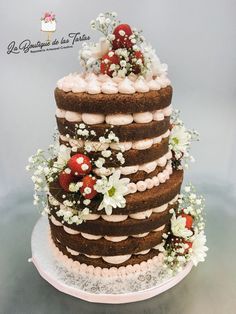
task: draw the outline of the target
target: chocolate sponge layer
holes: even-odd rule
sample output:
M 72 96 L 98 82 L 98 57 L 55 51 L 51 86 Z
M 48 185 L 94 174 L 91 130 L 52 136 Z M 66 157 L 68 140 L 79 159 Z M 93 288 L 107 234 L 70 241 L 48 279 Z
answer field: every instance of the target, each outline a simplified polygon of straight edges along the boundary
M 111 264 L 106 262 L 101 258 L 90 258 L 83 254 L 80 254 L 77 256 L 72 255 L 66 248 L 65 246 L 64 246 L 56 240 L 55 236 L 51 235 L 53 241 L 56 247 L 65 255 L 74 261 L 77 261 L 81 263 L 81 264 L 92 265 L 95 267 L 107 268 L 116 267 L 139 264 L 144 261 L 146 261 L 150 259 L 159 254 L 159 251 L 154 249 L 150 250 L 150 252 L 144 255 L 140 254 L 136 255 L 133 255 L 126 261 L 117 265 Z
M 71 249 L 84 254 L 102 256 L 114 256 L 121 255 L 132 254 L 140 252 L 144 250 L 150 249 L 162 242 L 162 234 L 168 230 L 167 225 L 162 231 L 150 232 L 147 236 L 138 238 L 134 237 L 129 237 L 125 240 L 119 242 L 115 242 L 109 241 L 103 238 L 96 240 L 89 240 L 84 238 L 81 234 L 73 235 L 65 232 L 63 227 L 53 225 L 49 219 L 51 234 L 60 241 L 62 245 L 69 247 Z
M 160 227 L 165 224 L 169 224 L 169 221 L 171 217 L 169 210 L 172 208 L 177 208 L 178 203 L 172 204 L 174 205 L 169 205 L 165 211 L 158 213 L 154 213 L 149 217 L 145 219 L 134 219 L 129 217 L 125 220 L 120 222 L 112 222 L 106 221 L 101 218 L 94 220 L 88 220 L 79 225 L 73 224 L 68 224 L 67 222 L 63 222 L 65 226 L 76 231 L 82 232 L 94 235 L 111 236 L 126 236 L 140 234 L 144 233 L 149 232 Z M 51 215 L 53 215 L 57 221 L 59 221 L 62 223 L 62 218 L 57 216 L 56 211 L 58 211 L 60 207 L 50 206 L 51 211 Z
M 161 121 L 152 121 L 148 123 L 132 123 L 128 125 L 115 126 L 112 128 L 109 124 L 86 125 L 86 129 L 95 131 L 96 135 L 89 135 L 87 139 L 93 141 L 98 141 L 101 136 L 106 136 L 105 134 L 110 132 L 108 131 L 113 131 L 118 138 L 120 142 L 131 141 L 136 141 L 151 138 L 157 137 L 165 133 L 170 127 L 170 117 L 165 117 L 165 119 Z M 70 138 L 78 137 L 77 135 L 78 123 L 73 122 L 69 122 L 63 118 L 56 118 L 57 122 L 58 129 L 61 135 L 65 135 L 69 134 Z
M 158 110 L 166 107 L 171 104 L 172 92 L 172 87 L 170 86 L 165 87 L 157 91 L 150 91 L 146 93 L 137 93 L 129 95 L 123 94 L 113 94 L 109 95 L 100 93 L 100 94 L 93 95 L 86 93 L 81 93 L 65 92 L 57 88 L 55 90 L 55 96 L 57 107 L 65 110 L 83 113 L 97 113 L 104 114 L 127 113 L 132 113 L 150 111 Z

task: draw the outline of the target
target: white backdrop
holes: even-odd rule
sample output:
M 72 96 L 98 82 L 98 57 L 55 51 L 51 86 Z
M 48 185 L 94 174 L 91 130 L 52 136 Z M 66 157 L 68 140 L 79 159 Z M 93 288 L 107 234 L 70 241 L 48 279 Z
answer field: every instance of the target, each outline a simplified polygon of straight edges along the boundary
M 47 53 L 8 55 L 5 49 L 11 40 L 20 41 L 29 37 L 32 41 L 43 40 L 44 36 L 40 32 L 40 15 L 47 10 L 55 11 L 58 23 L 57 24 L 56 38 L 71 32 L 78 31 L 89 34 L 95 41 L 99 35 L 90 30 L 89 22 L 102 11 L 116 11 L 122 21 L 142 29 L 146 38 L 152 43 L 162 61 L 169 64 L 169 74 L 174 90 L 173 105 L 181 110 L 183 119 L 188 127 L 195 127 L 201 133 L 201 142 L 194 144 L 193 153 L 197 161 L 191 168 L 188 174 L 191 180 L 212 185 L 229 185 L 232 189 L 236 183 L 235 147 L 236 130 L 235 121 L 236 117 L 235 86 L 236 60 L 236 24 L 235 20 L 236 0 L 205 0 L 193 1 L 189 0 L 169 1 L 148 0 L 144 1 L 86 0 L 55 1 L 51 0 L 30 1 L 24 0 L 19 1 L 7 0 L 0 3 L 1 43 L 1 87 L 0 141 L 1 145 L 0 180 L 1 196 L 6 197 L 18 192 L 24 195 L 32 193 L 32 186 L 25 168 L 28 157 L 38 148 L 45 148 L 52 140 L 55 124 L 54 114 L 55 106 L 53 92 L 57 80 L 65 74 L 80 69 L 77 57 L 80 44 L 71 49 L 66 49 Z

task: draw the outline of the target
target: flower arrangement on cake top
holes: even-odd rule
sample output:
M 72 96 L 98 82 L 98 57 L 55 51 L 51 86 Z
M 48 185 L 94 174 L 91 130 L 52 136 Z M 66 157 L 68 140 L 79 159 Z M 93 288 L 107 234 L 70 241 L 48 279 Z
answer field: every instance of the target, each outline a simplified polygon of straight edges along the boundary
M 161 63 L 154 50 L 150 45 L 146 43 L 145 39 L 141 34 L 141 32 L 127 24 L 121 24 L 117 19 L 117 14 L 114 12 L 110 13 L 108 12 L 104 14 L 102 12 L 96 19 L 91 21 L 91 29 L 99 31 L 103 34 L 98 43 L 84 44 L 79 55 L 81 64 L 86 70 L 90 70 L 96 73 L 106 74 L 111 77 L 119 77 L 123 78 L 130 75 L 142 76 L 146 78 L 150 78 L 163 75 L 165 76 L 167 72 L 167 65 Z
M 141 32 L 128 24 L 120 23 L 115 12 L 100 13 L 97 18 L 91 21 L 91 28 L 102 33 L 102 35 L 97 43 L 83 43 L 79 55 L 80 64 L 83 69 L 83 73 L 73 73 L 59 80 L 57 84 L 58 88 L 66 92 L 72 91 L 73 93 L 82 92 L 86 92 L 90 94 L 100 94 L 98 93 L 111 94 L 119 93 L 128 94 L 132 94 L 136 92 L 147 92 L 153 90 L 157 90 L 170 85 L 170 81 L 167 75 L 168 65 L 161 62 L 152 46 L 147 42 Z

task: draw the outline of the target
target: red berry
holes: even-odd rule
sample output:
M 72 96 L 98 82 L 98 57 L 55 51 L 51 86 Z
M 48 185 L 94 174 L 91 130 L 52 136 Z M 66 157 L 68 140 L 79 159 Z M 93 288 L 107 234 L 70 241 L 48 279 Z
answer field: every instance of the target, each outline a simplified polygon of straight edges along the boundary
M 128 37 L 133 34 L 131 28 L 128 24 L 120 24 L 114 29 L 113 34 L 114 36 L 115 34 L 115 39 L 113 40 L 112 45 L 115 50 L 119 48 L 126 48 L 128 49 L 132 47 L 133 45 L 130 38 Z
M 64 171 L 62 171 L 59 175 L 59 183 L 60 185 L 63 189 L 64 190 L 70 193 L 69 188 L 70 183 L 75 182 L 75 178 L 76 179 L 72 172 L 68 173 Z
M 183 240 L 182 238 L 174 237 L 173 240 L 172 239 L 174 245 L 176 249 L 180 249 L 182 247 L 181 244 L 187 244 L 188 246 L 189 247 L 185 249 L 183 253 L 184 254 L 188 253 L 189 249 L 192 248 L 192 242 Z
M 71 169 L 73 174 L 77 176 L 82 176 L 88 174 L 91 170 L 92 164 L 91 166 L 91 161 L 89 157 L 83 154 L 74 154 L 70 159 L 67 164 L 70 169 Z
M 97 193 L 97 192 L 94 188 L 95 183 L 96 185 L 96 179 L 93 177 L 88 175 L 84 177 L 82 181 L 83 184 L 81 188 L 80 189 L 81 194 L 83 194 L 84 198 L 87 199 L 91 199 L 95 197 Z
M 188 249 L 192 248 L 193 243 L 189 241 L 184 241 L 184 243 L 188 245 L 188 248 L 185 250 L 190 250 Z
M 188 229 L 191 229 L 192 227 L 193 221 L 193 217 L 190 215 L 183 213 L 180 215 L 186 219 L 186 223 L 185 227 Z
M 144 57 L 141 51 L 134 51 L 131 55 L 130 62 L 132 66 L 132 72 L 135 74 L 139 74 L 141 71 L 142 66 L 144 63 Z M 139 64 L 140 61 L 138 60 L 141 60 L 141 66 L 140 63 Z M 138 63 L 136 62 L 139 61 Z
M 101 67 L 100 65 L 101 72 L 102 74 L 106 74 L 110 76 L 112 76 L 113 70 L 114 69 L 110 70 L 111 63 L 112 64 L 118 65 L 120 61 L 119 55 L 118 57 L 114 52 L 115 51 L 110 51 L 110 52 L 102 57 L 101 62 Z M 113 56 L 108 56 L 110 55 L 112 55 Z

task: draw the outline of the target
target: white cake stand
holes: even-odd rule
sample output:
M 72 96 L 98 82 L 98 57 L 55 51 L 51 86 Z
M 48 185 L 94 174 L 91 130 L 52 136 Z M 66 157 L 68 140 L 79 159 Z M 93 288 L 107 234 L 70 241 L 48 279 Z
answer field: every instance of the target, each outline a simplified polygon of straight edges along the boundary
M 183 270 L 173 277 L 164 275 L 160 268 L 133 275 L 122 277 L 115 277 L 105 278 L 99 277 L 95 278 L 94 276 L 83 274 L 73 272 L 67 268 L 55 258 L 48 240 L 48 232 L 49 228 L 47 218 L 45 217 L 41 217 L 36 224 L 32 233 L 31 243 L 32 253 L 32 261 L 40 274 L 43 278 L 60 291 L 73 296 L 90 302 L 116 304 L 127 303 L 144 300 L 155 296 L 169 289 L 177 284 L 191 271 L 192 265 L 190 262 Z

